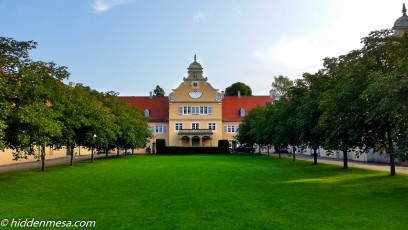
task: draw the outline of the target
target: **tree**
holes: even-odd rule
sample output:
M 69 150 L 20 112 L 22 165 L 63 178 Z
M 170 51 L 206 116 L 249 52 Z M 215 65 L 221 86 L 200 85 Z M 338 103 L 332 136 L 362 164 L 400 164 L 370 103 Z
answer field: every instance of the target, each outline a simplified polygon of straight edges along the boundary
M 361 97 L 367 104 L 369 109 L 366 115 L 366 123 L 370 126 L 371 136 L 374 137 L 373 144 L 376 150 L 387 153 L 390 158 L 390 174 L 395 176 L 395 158 L 398 157 L 403 160 L 406 159 L 406 153 L 408 149 L 408 126 L 406 122 L 408 115 L 408 107 L 406 102 L 408 98 L 408 70 L 406 66 L 408 59 L 408 37 L 406 33 L 403 37 L 393 35 L 393 31 L 389 29 L 385 30 L 371 32 L 368 36 L 362 39 L 364 46 L 362 49 L 363 59 L 370 70 L 367 75 L 368 81 L 368 85 Z
M 17 95 L 18 90 L 21 86 L 21 82 L 18 78 L 18 72 L 25 64 L 29 64 L 31 61 L 29 57 L 29 50 L 35 49 L 37 43 L 31 41 L 23 42 L 17 41 L 11 38 L 0 37 L 0 103 L 0 150 L 6 147 L 5 143 L 7 123 L 8 118 L 12 111 Z
M 34 153 L 34 148 L 39 146 L 40 158 L 42 162 L 42 170 L 44 170 L 45 162 L 45 147 L 52 144 L 52 139 L 61 135 L 61 124 L 57 119 L 61 114 L 54 110 L 52 102 L 54 98 L 53 90 L 61 81 L 70 75 L 64 66 L 60 67 L 51 62 L 33 61 L 29 59 L 29 50 L 36 48 L 36 43 L 31 41 L 27 42 L 18 42 L 10 38 L 1 38 L 0 41 L 2 50 L 0 58 L 1 70 L 8 73 L 8 80 L 14 82 L 15 89 L 14 94 L 8 99 L 12 106 L 10 115 L 6 121 L 6 134 L 4 139 L 8 147 L 14 150 L 14 157 L 18 159 Z
M 269 144 L 266 138 L 266 134 L 263 122 L 265 121 L 266 117 L 266 107 L 262 106 L 259 106 L 250 110 L 247 116 L 243 120 L 239 126 L 238 133 L 236 137 L 239 142 L 244 144 L 247 146 L 252 147 L 256 143 L 260 145 L 265 144 Z
M 272 84 L 272 91 L 276 94 L 281 95 L 279 96 L 286 95 L 286 94 L 289 88 L 293 86 L 294 84 L 294 82 L 287 77 L 282 75 L 277 76 L 279 77 L 274 76 L 274 81 Z
M 319 73 L 313 74 L 305 73 L 302 80 L 298 80 L 296 87 L 303 88 L 304 93 L 300 99 L 301 101 L 299 108 L 299 130 L 301 134 L 300 140 L 302 145 L 309 146 L 313 151 L 314 160 L 314 164 L 317 164 L 317 149 L 322 145 L 324 138 L 323 133 L 319 125 L 319 119 L 323 111 L 318 107 L 321 100 L 322 91 L 323 93 L 331 86 L 327 84 L 328 80 L 326 76 Z
M 158 85 L 157 85 L 153 92 L 153 95 L 156 97 L 164 97 L 165 93 L 164 89 L 163 89 Z
M 364 64 L 361 59 L 361 51 L 356 50 L 336 58 L 325 58 L 324 68 L 320 74 L 327 75 L 332 88 L 324 92 L 319 106 L 322 110 L 322 114 L 319 120 L 319 124 L 325 136 L 324 147 L 329 150 L 341 150 L 343 153 L 343 168 L 348 168 L 348 151 L 355 150 L 358 154 L 369 149 L 367 144 L 371 140 L 365 120 L 367 112 L 367 104 L 360 96 L 367 86 L 367 80 L 366 76 L 369 69 Z
M 240 91 L 240 93 L 243 97 L 245 95 L 250 96 L 252 95 L 252 91 L 250 87 L 247 85 L 241 82 L 237 82 L 233 84 L 225 89 L 225 94 L 228 96 L 236 96 L 238 95 L 238 91 Z

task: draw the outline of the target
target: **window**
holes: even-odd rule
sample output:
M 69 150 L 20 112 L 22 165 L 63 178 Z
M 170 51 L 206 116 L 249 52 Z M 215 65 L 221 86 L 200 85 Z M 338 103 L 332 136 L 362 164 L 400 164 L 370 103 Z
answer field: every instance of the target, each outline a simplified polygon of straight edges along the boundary
M 179 114 L 187 115 L 192 114 L 196 114 L 205 115 L 212 114 L 212 107 L 210 106 L 180 106 L 179 109 Z
M 234 125 L 230 126 L 224 126 L 224 132 L 229 133 L 236 133 L 238 131 L 238 127 L 237 125 Z
M 208 123 L 208 129 L 212 130 L 216 130 L 216 123 Z
M 181 123 L 175 123 L 175 129 L 176 131 L 184 129 L 183 128 L 183 124 Z
M 156 126 L 151 126 L 151 130 L 153 134 L 160 134 L 167 133 L 167 126 L 165 125 L 160 125 Z
M 245 109 L 244 108 L 240 108 L 239 111 L 239 116 L 241 117 L 245 117 L 246 113 L 245 114 Z
M 191 107 L 190 106 L 187 106 L 183 107 L 183 114 L 191 114 Z
M 150 110 L 149 109 L 145 109 L 144 111 L 144 115 L 146 118 L 150 117 Z
M 201 108 L 197 106 L 192 106 L 194 107 L 191 107 L 192 114 L 199 114 L 200 113 L 199 109 Z
M 192 123 L 192 129 L 199 129 L 199 123 Z

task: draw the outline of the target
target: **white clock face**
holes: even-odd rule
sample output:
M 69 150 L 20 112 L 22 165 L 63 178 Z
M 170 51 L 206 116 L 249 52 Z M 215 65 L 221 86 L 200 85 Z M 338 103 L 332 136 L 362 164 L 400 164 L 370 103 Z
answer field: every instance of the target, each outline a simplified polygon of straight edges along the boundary
M 199 82 L 195 81 L 194 80 L 191 84 L 191 87 L 194 89 L 198 89 L 199 87 Z

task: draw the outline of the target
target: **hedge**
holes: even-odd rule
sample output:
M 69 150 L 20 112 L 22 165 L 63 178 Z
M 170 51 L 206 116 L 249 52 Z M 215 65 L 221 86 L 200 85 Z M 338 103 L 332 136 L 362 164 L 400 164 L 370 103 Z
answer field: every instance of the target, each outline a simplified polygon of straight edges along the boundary
M 156 139 L 157 154 L 166 155 L 176 155 L 197 154 L 219 154 L 228 153 L 229 151 L 229 145 L 228 140 L 222 140 L 218 141 L 219 147 L 191 147 L 169 146 L 165 146 L 165 140 L 163 139 Z
M 165 139 L 157 139 L 156 142 L 156 153 L 158 154 L 162 154 L 166 152 L 166 150 L 165 152 L 166 146 Z

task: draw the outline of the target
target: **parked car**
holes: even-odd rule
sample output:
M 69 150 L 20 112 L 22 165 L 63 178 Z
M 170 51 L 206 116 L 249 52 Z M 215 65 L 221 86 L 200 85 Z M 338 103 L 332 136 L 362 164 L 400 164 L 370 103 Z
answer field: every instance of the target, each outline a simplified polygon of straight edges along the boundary
M 247 147 L 241 146 L 240 147 L 236 147 L 235 150 L 236 153 L 242 152 L 253 153 L 255 152 L 255 148 L 251 147 Z

